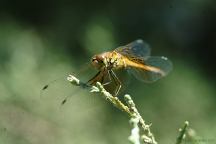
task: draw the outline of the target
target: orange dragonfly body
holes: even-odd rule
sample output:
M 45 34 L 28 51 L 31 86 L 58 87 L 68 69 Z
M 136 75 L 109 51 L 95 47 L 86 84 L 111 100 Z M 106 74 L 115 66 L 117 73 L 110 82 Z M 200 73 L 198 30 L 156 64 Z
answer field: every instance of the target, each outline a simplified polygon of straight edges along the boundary
M 145 82 L 153 82 L 167 75 L 172 69 L 172 63 L 165 57 L 157 57 L 150 56 L 150 50 L 151 52 L 149 45 L 139 39 L 127 45 L 123 46 L 121 46 L 112 51 L 99 54 L 92 57 L 91 62 L 93 66 L 93 67 L 97 68 L 99 71 L 93 78 L 88 81 L 88 84 L 93 85 L 98 81 L 102 83 L 104 85 L 109 85 L 112 81 L 116 85 L 116 89 L 115 90 L 114 95 L 117 96 L 121 87 L 121 82 L 113 70 L 124 69 L 131 73 L 138 79 Z M 104 83 L 104 76 L 108 76 L 109 80 L 108 82 Z

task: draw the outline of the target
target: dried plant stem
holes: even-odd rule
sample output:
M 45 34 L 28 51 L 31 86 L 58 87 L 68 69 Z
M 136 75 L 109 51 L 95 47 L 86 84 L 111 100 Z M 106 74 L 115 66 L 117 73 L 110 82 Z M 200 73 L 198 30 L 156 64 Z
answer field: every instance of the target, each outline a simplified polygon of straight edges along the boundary
M 113 96 L 108 92 L 106 91 L 101 83 L 97 82 L 96 85 L 97 86 L 89 86 L 82 82 L 74 76 L 73 75 L 69 75 L 67 79 L 69 81 L 74 85 L 79 86 L 90 89 L 90 92 L 95 93 L 100 93 L 102 96 L 104 98 L 111 103 L 116 107 L 122 111 L 126 112 L 130 117 L 130 122 L 132 126 L 131 134 L 129 137 L 130 142 L 134 144 L 140 144 L 140 141 L 141 139 L 144 144 L 157 144 L 157 143 L 150 129 L 150 125 L 145 124 L 145 122 L 139 113 L 131 97 L 127 94 L 124 97 L 126 104 L 122 103 L 118 98 L 118 97 Z M 140 131 L 139 126 L 140 124 L 143 130 L 143 134 L 140 135 Z

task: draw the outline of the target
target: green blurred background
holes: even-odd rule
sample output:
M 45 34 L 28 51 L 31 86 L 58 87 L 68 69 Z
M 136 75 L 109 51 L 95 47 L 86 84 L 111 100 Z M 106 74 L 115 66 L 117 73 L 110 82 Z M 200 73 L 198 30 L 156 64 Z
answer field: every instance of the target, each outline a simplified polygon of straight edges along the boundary
M 89 61 L 92 55 L 124 45 L 139 38 L 143 39 L 152 46 L 152 55 L 165 55 L 173 62 L 174 68 L 170 75 L 152 84 L 145 84 L 132 78 L 127 92 L 132 96 L 141 114 L 147 123 L 153 123 L 151 128 L 156 138 L 159 143 L 168 144 L 174 143 L 178 133 L 178 129 L 186 119 L 192 128 L 196 130 L 197 135 L 201 136 L 204 140 L 213 139 L 216 135 L 216 117 L 215 113 L 216 103 L 215 75 L 216 65 L 216 1 L 212 0 L 164 0 L 122 1 L 109 0 L 101 1 L 97 0 L 87 1 L 82 0 L 76 1 L 51 1 L 35 0 L 31 1 L 23 0 L 15 1 L 9 0 L 0 3 L 0 144 L 7 144 L 88 144 L 121 144 L 129 143 L 127 139 L 130 133 L 129 117 L 115 108 L 99 96 L 92 94 L 63 82 L 56 83 L 40 98 L 40 89 L 50 81 L 73 72 L 75 73 Z M 65 105 L 61 106 L 61 101 L 68 95 L 74 95 Z

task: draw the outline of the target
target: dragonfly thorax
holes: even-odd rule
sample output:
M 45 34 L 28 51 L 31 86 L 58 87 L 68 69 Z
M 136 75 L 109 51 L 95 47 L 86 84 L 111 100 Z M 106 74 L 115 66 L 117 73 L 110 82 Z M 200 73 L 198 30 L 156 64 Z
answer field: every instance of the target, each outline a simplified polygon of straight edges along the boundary
M 124 67 L 124 59 L 123 61 L 122 56 L 115 52 L 106 52 L 98 55 L 96 55 L 92 57 L 92 61 L 91 61 L 93 66 L 98 69 L 100 70 L 104 68 L 111 69 L 118 69 Z

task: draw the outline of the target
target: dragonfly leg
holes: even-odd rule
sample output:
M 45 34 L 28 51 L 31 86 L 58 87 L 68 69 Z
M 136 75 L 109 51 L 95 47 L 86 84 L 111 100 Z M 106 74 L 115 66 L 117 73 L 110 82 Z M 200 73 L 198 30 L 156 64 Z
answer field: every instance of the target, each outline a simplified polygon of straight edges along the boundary
M 111 80 L 110 75 L 107 70 L 106 69 L 102 69 L 104 70 L 99 71 L 94 77 L 90 79 L 87 83 L 91 85 L 95 85 L 97 81 L 98 82 L 99 82 L 103 85 L 107 85 L 111 83 Z M 105 83 L 104 84 L 104 79 L 107 74 L 108 73 L 109 79 L 109 81 Z
M 103 86 L 109 85 L 112 81 L 110 72 L 109 71 L 107 72 L 108 74 L 109 81 L 103 84 Z
M 87 82 L 88 84 L 93 85 L 98 81 L 99 81 L 98 77 L 100 77 L 100 76 L 102 72 L 103 71 L 99 71 L 96 75 Z
M 114 72 L 113 71 L 113 70 L 108 71 L 110 72 L 110 74 L 112 77 L 116 85 L 116 88 L 114 96 L 117 96 L 121 88 L 121 82 Z

